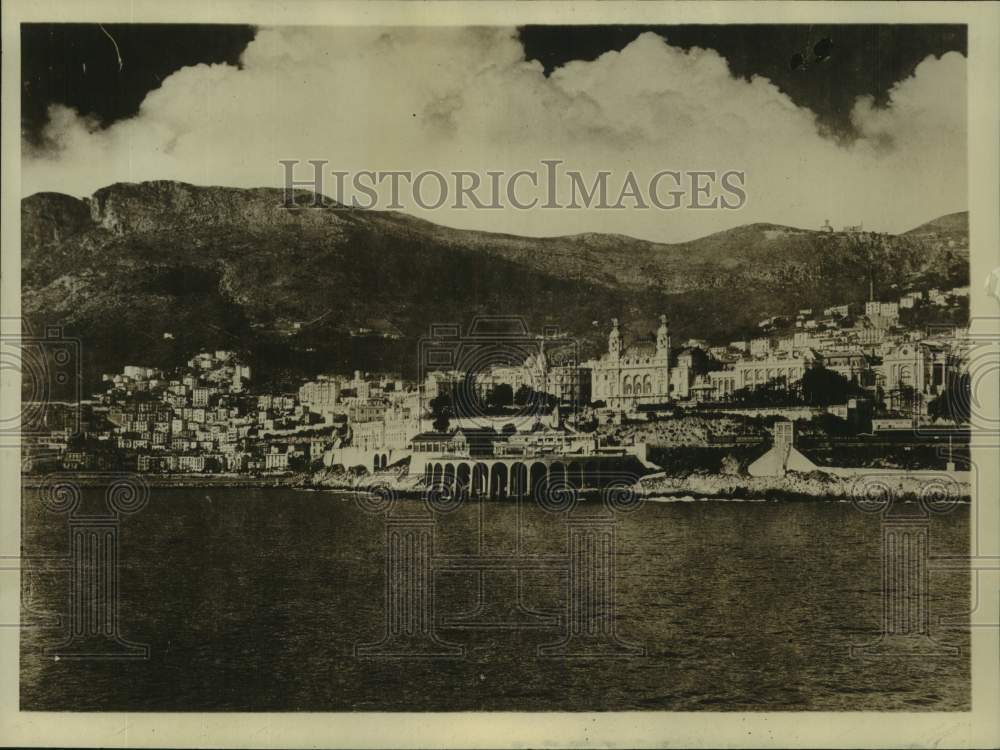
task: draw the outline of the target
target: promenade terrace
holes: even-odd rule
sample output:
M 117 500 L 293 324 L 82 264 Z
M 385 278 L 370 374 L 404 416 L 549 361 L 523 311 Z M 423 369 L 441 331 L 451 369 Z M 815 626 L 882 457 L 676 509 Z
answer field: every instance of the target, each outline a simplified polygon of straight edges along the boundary
M 412 455 L 410 473 L 422 476 L 424 487 L 436 487 L 459 496 L 500 498 L 548 495 L 554 497 L 562 491 L 602 490 L 612 487 L 629 487 L 649 470 L 636 454 L 623 449 L 617 449 L 613 452 L 593 454 L 562 454 L 521 458 L 507 457 L 472 457 L 455 455 L 430 455 L 420 461 L 419 454 Z

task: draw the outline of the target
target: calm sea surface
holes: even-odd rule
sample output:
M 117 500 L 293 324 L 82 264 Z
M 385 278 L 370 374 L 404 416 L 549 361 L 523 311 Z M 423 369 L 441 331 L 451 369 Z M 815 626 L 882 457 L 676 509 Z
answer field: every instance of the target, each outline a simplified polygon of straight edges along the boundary
M 882 519 L 844 503 L 648 502 L 633 513 L 618 514 L 613 545 L 598 570 L 570 542 L 572 528 L 608 528 L 599 502 L 582 503 L 569 516 L 511 503 L 468 504 L 423 526 L 425 544 L 433 533 L 434 592 L 426 597 L 436 639 L 462 655 L 415 658 L 357 656 L 355 647 L 382 641 L 387 628 L 387 578 L 415 585 L 409 571 L 386 566 L 386 519 L 341 494 L 280 489 L 152 489 L 149 505 L 118 523 L 120 636 L 149 647 L 148 660 L 57 660 L 50 650 L 68 634 L 51 616 L 69 611 L 68 517 L 47 511 L 30 489 L 24 498 L 24 627 L 21 634 L 21 707 L 25 710 L 237 711 L 437 710 L 968 710 L 970 698 L 967 629 L 941 627 L 940 617 L 960 621 L 969 608 L 969 574 L 933 570 L 933 557 L 967 553 L 969 506 L 928 519 L 931 562 L 927 598 L 932 634 L 940 644 L 960 647 L 960 654 L 913 658 L 890 648 L 876 659 L 853 657 L 849 648 L 876 640 L 882 623 Z M 538 647 L 558 643 L 568 633 L 567 609 L 575 588 L 591 592 L 611 560 L 614 565 L 615 608 L 597 626 L 598 635 L 613 620 L 618 654 L 610 657 L 541 655 Z M 400 501 L 393 518 L 417 519 L 423 506 L 417 501 Z M 474 568 L 485 559 L 506 559 L 509 569 L 481 573 Z M 526 563 L 519 577 L 508 564 L 514 554 Z M 98 505 L 104 492 L 88 488 L 85 500 Z

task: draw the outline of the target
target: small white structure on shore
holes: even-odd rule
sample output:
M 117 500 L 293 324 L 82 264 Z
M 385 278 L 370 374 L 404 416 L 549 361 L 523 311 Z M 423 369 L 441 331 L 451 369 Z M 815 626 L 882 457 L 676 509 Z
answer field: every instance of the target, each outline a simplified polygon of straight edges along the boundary
M 774 424 L 774 441 L 771 449 L 748 467 L 748 473 L 754 477 L 784 476 L 787 471 L 810 472 L 819 469 L 816 465 L 794 447 L 794 422 L 788 421 L 779 421 Z

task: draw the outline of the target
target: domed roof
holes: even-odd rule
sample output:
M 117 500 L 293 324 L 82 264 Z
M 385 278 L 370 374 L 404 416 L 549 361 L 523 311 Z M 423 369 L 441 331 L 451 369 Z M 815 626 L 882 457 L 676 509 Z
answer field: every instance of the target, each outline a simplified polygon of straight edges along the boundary
M 635 358 L 652 357 L 656 355 L 656 349 L 655 345 L 645 343 L 629 345 L 624 351 L 622 356 L 628 358 Z

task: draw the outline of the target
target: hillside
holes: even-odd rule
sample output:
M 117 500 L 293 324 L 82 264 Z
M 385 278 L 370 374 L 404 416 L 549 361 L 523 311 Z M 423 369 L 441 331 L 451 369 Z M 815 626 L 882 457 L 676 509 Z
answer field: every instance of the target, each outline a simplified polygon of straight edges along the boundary
M 957 212 L 942 216 L 921 225 L 904 233 L 904 236 L 919 238 L 941 240 L 964 240 L 967 246 L 969 231 L 969 219 L 968 212 Z
M 22 201 L 23 311 L 29 324 L 58 323 L 83 341 L 86 387 L 127 362 L 171 366 L 201 348 L 237 348 L 247 352 L 263 377 L 284 380 L 326 369 L 391 368 L 417 374 L 417 340 L 436 322 L 468 323 L 477 314 L 523 315 L 534 331 L 553 324 L 579 338 L 584 356 L 602 351 L 609 317 L 618 316 L 635 335 L 651 331 L 661 310 L 669 315 L 675 338 L 736 336 L 751 331 L 759 319 L 799 308 L 862 300 L 868 287 L 864 260 L 845 237 L 769 224 L 743 226 L 683 244 L 657 244 L 619 235 L 592 234 L 549 238 L 531 238 L 452 229 L 402 214 L 336 207 L 284 209 L 280 190 L 203 187 L 162 181 L 108 186 L 84 201 L 53 193 L 36 194 Z M 899 236 L 877 260 L 876 285 L 883 290 L 950 279 L 967 284 L 967 262 L 954 253 L 934 253 L 921 237 Z M 399 338 L 358 337 L 359 330 L 373 328 L 398 332 Z M 308 206 L 313 196 L 300 192 L 299 201 Z

